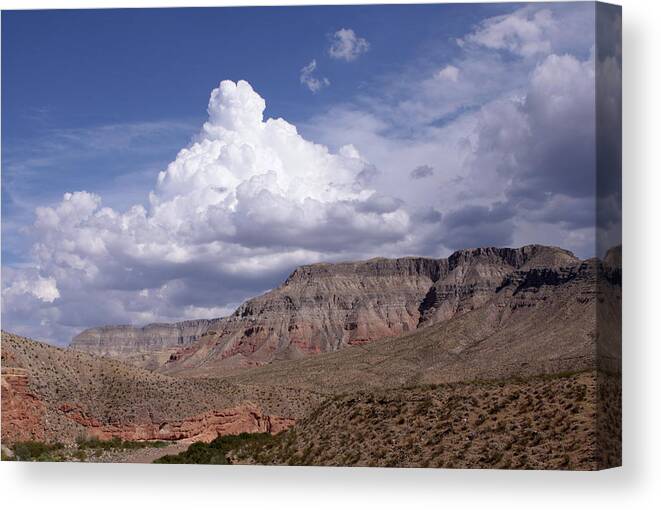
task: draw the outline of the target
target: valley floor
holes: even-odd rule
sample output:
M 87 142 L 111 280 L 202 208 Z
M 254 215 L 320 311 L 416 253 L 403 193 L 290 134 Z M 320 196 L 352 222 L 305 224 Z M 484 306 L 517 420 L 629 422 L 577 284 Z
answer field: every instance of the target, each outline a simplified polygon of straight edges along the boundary
M 190 446 L 190 442 L 175 442 L 161 448 L 147 448 L 136 450 L 130 450 L 111 452 L 98 459 L 94 459 L 95 462 L 122 463 L 151 463 L 165 455 L 175 455 L 184 451 Z

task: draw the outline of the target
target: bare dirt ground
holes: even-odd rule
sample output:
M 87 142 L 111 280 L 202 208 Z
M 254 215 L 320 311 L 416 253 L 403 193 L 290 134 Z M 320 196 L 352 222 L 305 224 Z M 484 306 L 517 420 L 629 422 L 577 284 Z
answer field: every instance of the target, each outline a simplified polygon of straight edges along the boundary
M 151 463 L 155 460 L 163 456 L 176 454 L 185 450 L 190 446 L 190 442 L 186 442 L 180 441 L 164 447 L 159 448 L 153 447 L 134 450 L 130 450 L 106 452 L 100 458 L 91 458 L 89 462 L 114 463 Z

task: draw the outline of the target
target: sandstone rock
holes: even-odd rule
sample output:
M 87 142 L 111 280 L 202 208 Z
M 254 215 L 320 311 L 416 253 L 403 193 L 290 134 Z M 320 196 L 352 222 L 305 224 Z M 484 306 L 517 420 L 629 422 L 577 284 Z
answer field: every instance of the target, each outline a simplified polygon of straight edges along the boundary
M 297 268 L 280 287 L 244 303 L 230 317 L 206 321 L 190 321 L 169 325 L 152 325 L 141 328 L 126 326 L 97 328 L 83 332 L 74 339 L 71 348 L 131 361 L 137 365 L 167 373 L 178 373 L 204 366 L 208 369 L 227 371 L 258 366 L 278 360 L 295 359 L 396 336 L 460 315 L 481 306 L 493 296 L 506 277 L 520 270 L 561 267 L 575 264 L 579 260 L 566 250 L 538 245 L 517 248 L 480 248 L 457 251 L 445 260 L 411 257 L 396 259 L 379 258 L 361 262 L 314 264 Z
M 13 367 L 6 367 L 3 362 L 1 383 L 2 399 L 1 417 L 2 421 L 2 439 L 12 443 L 17 441 L 38 440 L 44 440 L 46 433 L 43 425 L 45 413 L 44 405 L 28 386 L 28 375 L 25 370 Z
M 104 440 L 119 438 L 123 440 L 182 440 L 210 442 L 219 435 L 239 434 L 245 432 L 252 433 L 256 432 L 277 433 L 290 427 L 295 423 L 295 419 L 273 416 L 264 414 L 260 407 L 250 401 L 241 405 L 230 408 L 209 411 L 182 419 L 156 422 L 150 420 L 142 421 L 129 420 L 116 422 L 111 424 L 103 424 L 97 419 L 88 415 L 77 406 L 68 404 L 60 407 L 68 418 L 84 426 L 88 435 Z
M 139 366 L 152 369 L 162 365 L 176 350 L 197 340 L 205 333 L 211 329 L 218 320 L 206 320 L 192 320 L 171 324 L 150 324 L 143 327 L 135 327 L 130 325 L 106 326 L 88 329 L 73 338 L 70 347 L 77 350 L 129 361 Z
M 518 249 L 498 248 L 482 248 L 458 251 L 447 259 L 406 258 L 398 259 L 375 259 L 356 263 L 317 264 L 300 267 L 278 288 L 241 305 L 232 316 L 216 324 L 217 334 L 205 336 L 173 356 L 161 370 L 172 373 L 181 372 L 203 366 L 212 374 L 212 369 L 227 370 L 257 366 L 277 360 L 296 359 L 312 354 L 337 351 L 347 346 L 367 343 L 411 332 L 420 327 L 446 320 L 479 307 L 492 297 L 505 277 L 518 270 L 576 264 L 577 260 L 570 252 L 556 248 L 533 245 Z

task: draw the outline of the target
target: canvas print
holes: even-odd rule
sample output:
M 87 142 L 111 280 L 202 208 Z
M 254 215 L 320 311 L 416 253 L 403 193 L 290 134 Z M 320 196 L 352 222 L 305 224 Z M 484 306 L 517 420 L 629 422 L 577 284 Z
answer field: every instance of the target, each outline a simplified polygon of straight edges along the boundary
M 2 461 L 35 461 L 575 470 L 597 470 L 621 465 L 621 8 L 595 2 L 4 11 L 2 20 Z

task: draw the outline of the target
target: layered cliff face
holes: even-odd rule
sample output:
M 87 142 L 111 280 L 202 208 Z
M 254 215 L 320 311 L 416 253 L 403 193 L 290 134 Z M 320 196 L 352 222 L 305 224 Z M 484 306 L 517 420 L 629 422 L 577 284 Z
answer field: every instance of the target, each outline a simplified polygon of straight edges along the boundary
M 170 355 L 179 349 L 196 341 L 205 333 L 211 329 L 218 320 L 206 320 L 192 320 L 171 324 L 152 324 L 142 327 L 136 327 L 128 325 L 109 326 L 87 329 L 72 339 L 70 346 L 73 349 L 132 362 L 135 365 L 150 369 L 155 369 L 169 359 Z
M 416 328 L 420 318 L 419 305 L 428 289 L 438 277 L 441 266 L 439 261 L 420 258 L 404 258 L 395 260 L 375 259 L 358 263 L 320 264 L 300 267 L 278 288 L 241 305 L 234 314 L 219 324 L 215 332 L 177 353 L 165 366 L 165 371 L 177 371 L 205 364 L 228 368 L 255 366 L 279 359 L 297 359 L 308 355 L 334 351 L 342 348 L 400 334 Z
M 541 246 L 527 246 L 519 249 L 483 248 L 458 251 L 447 259 L 404 258 L 400 259 L 375 259 L 363 262 L 332 264 L 317 264 L 298 268 L 279 288 L 245 303 L 230 317 L 218 324 L 216 334 L 209 334 L 174 355 L 161 370 L 174 373 L 202 367 L 208 369 L 229 370 L 260 365 L 276 360 L 297 359 L 312 354 L 336 351 L 348 346 L 367 343 L 411 332 L 420 327 L 447 320 L 483 305 L 496 291 L 506 277 L 516 271 L 544 267 L 553 268 L 574 264 L 578 261 L 571 253 L 561 249 Z
M 336 393 L 347 393 L 351 391 L 480 380 L 494 380 L 600 369 L 616 374 L 620 355 L 621 303 L 621 287 L 618 276 L 596 258 L 565 267 L 521 269 L 511 273 L 482 306 L 444 321 L 437 322 L 400 336 L 299 360 L 284 361 L 234 373 L 228 377 L 233 382 L 324 390 Z M 198 375 L 210 373 L 202 366 L 191 373 Z
M 578 260 L 571 252 L 557 248 L 533 245 L 517 249 L 503 248 L 482 248 L 458 251 L 449 257 L 445 263 L 441 276 L 429 289 L 421 306 L 420 325 L 443 321 L 481 306 L 491 298 L 507 276 L 516 271 L 525 271 L 537 268 L 558 268 L 575 264 Z
M 72 348 L 124 359 L 148 368 L 170 373 L 178 373 L 203 366 L 226 370 L 256 366 L 277 360 L 296 359 L 313 354 L 336 351 L 345 347 L 397 336 L 465 313 L 481 306 L 492 297 L 507 276 L 515 272 L 539 268 L 553 268 L 573 265 L 578 261 L 570 252 L 557 248 L 532 245 L 517 249 L 503 248 L 481 248 L 458 251 L 446 259 L 408 258 L 394 259 L 374 259 L 362 262 L 308 265 L 297 268 L 279 288 L 243 303 L 231 317 L 209 321 L 191 321 L 170 325 L 154 325 L 143 328 L 107 327 L 87 330 L 73 340 Z

